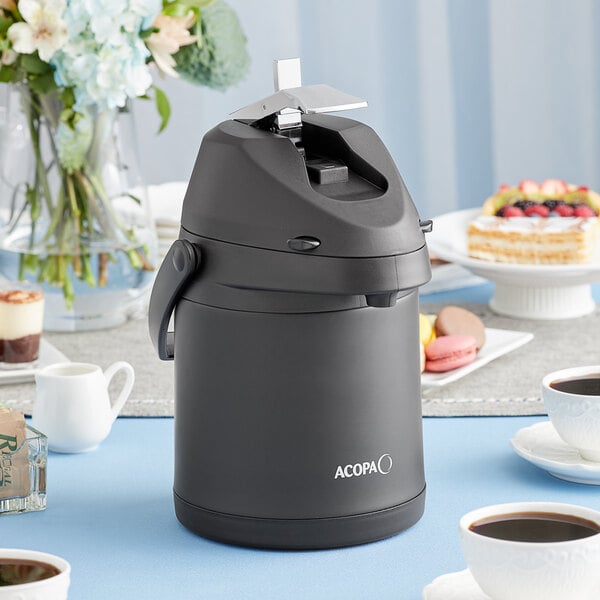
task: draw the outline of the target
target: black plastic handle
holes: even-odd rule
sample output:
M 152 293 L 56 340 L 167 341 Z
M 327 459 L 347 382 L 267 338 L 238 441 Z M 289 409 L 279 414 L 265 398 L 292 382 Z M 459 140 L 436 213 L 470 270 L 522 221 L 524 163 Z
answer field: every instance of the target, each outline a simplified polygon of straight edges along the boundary
M 151 294 L 149 306 L 149 331 L 151 340 L 161 360 L 174 360 L 174 333 L 167 331 L 171 315 L 180 296 L 186 285 L 199 268 L 201 261 L 200 248 L 187 240 L 180 239 L 175 241 L 167 253 L 159 270 Z

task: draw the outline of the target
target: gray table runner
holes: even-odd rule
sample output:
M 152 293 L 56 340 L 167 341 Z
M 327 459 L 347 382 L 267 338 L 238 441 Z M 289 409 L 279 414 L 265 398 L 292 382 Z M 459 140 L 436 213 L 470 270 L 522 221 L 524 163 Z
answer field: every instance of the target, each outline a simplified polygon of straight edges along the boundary
M 151 344 L 146 319 L 135 319 L 118 328 L 101 331 L 69 333 L 44 333 L 44 337 L 73 361 L 95 363 L 104 369 L 110 364 L 116 361 L 125 360 L 134 366 L 136 377 L 135 384 L 129 399 L 121 412 L 121 416 L 173 416 L 173 363 L 159 360 Z M 34 383 L 0 386 L 0 400 L 9 406 L 20 407 L 29 415 L 35 392 Z M 117 388 L 121 381 L 120 374 L 116 374 L 114 387 Z
M 600 309 L 596 308 L 593 314 L 575 319 L 548 321 L 520 320 L 501 316 L 494 313 L 484 304 L 459 304 L 479 315 L 487 327 L 530 332 L 534 334 L 533 340 L 521 347 L 498 358 L 454 383 L 438 388 L 429 387 L 423 390 L 423 414 L 430 416 L 502 415 L 528 415 L 545 414 L 541 396 L 541 379 L 549 372 L 564 368 L 585 365 L 600 365 Z M 436 313 L 444 306 L 440 304 L 422 304 L 421 312 Z
M 488 327 L 533 332 L 535 337 L 531 342 L 493 361 L 455 382 L 442 387 L 423 389 L 423 415 L 430 416 L 500 415 L 522 415 L 541 414 L 545 412 L 540 397 L 540 383 L 544 374 L 557 369 L 580 365 L 600 364 L 600 309 L 591 315 L 577 319 L 557 321 L 526 321 L 497 316 L 482 304 L 460 304 L 478 314 Z M 95 332 L 67 333 L 48 333 L 44 336 L 73 361 L 93 362 L 105 368 L 114 361 L 125 360 L 135 366 L 136 382 L 131 395 L 121 414 L 125 416 L 173 416 L 173 362 L 163 362 L 157 358 L 150 343 L 145 320 L 134 320 L 117 329 Z M 0 385 L 0 399 L 7 404 L 30 412 L 35 390 L 33 384 Z M 436 313 L 443 305 L 423 304 L 420 311 Z

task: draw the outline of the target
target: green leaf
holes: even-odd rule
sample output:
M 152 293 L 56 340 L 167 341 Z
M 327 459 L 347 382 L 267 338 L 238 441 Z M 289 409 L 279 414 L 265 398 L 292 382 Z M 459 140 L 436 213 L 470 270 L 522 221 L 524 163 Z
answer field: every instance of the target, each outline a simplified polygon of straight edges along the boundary
M 67 125 L 73 129 L 73 119 L 76 113 L 72 108 L 66 108 L 61 111 L 59 116 L 59 120 Z
M 8 83 L 14 80 L 15 69 L 7 65 L 3 65 L 5 66 L 0 67 L 0 83 Z
M 175 1 L 166 3 L 163 9 L 162 13 L 168 16 L 177 17 L 185 17 L 191 9 L 197 16 L 199 10 L 213 3 L 216 0 L 175 0 Z
M 0 14 L 0 35 L 5 35 L 10 26 L 15 22 L 12 19 L 6 18 Z
M 41 60 L 36 52 L 32 54 L 25 54 L 21 55 L 21 64 L 24 69 L 30 74 L 35 75 L 41 75 L 52 71 L 52 67 L 47 63 Z
M 29 81 L 29 86 L 32 91 L 38 94 L 42 95 L 59 89 L 54 79 L 54 76 L 52 72 L 49 73 L 32 78 Z
M 140 31 L 139 34 L 140 39 L 145 40 L 150 37 L 153 33 L 157 33 L 161 30 L 160 29 L 156 27 L 150 27 L 150 28 L 143 30 Z
M 182 17 L 186 16 L 189 11 L 189 7 L 182 4 L 183 3 L 175 2 L 168 5 L 170 6 L 165 7 L 161 14 L 171 17 Z
M 61 93 L 61 100 L 64 108 L 72 108 L 76 101 L 75 97 L 74 88 L 72 87 L 65 87 Z
M 165 93 L 161 89 L 154 85 L 152 86 L 155 91 L 155 101 L 157 110 L 161 118 L 161 122 L 157 133 L 161 133 L 166 127 L 170 118 L 171 113 L 171 109 L 169 101 Z
M 183 4 L 193 8 L 201 9 L 213 4 L 216 0 L 178 0 Z

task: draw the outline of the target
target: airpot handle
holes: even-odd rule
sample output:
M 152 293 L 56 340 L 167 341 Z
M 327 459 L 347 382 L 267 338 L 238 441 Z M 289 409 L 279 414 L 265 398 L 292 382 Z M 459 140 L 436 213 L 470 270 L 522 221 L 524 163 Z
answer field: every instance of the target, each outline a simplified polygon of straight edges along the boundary
M 166 255 L 156 277 L 149 304 L 149 331 L 151 340 L 161 360 L 174 360 L 174 333 L 167 331 L 171 315 L 180 296 L 186 285 L 195 274 L 200 266 L 201 258 L 200 247 L 186 240 L 179 239 L 173 243 Z

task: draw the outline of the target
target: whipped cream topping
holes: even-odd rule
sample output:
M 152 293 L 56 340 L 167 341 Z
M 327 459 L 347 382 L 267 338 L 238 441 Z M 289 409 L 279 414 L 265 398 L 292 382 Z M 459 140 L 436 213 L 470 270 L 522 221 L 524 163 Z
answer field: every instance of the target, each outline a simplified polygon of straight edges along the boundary
M 31 335 L 41 334 L 43 326 L 44 302 L 43 295 L 39 292 L 31 290 L 9 290 L 0 292 L 0 340 L 12 340 Z
M 507 250 L 513 253 L 535 253 L 544 252 L 548 253 L 571 252 L 576 252 L 588 249 L 592 246 L 591 242 L 583 245 L 576 242 L 564 241 L 545 244 L 541 244 L 539 238 L 531 241 L 496 239 L 475 235 L 470 238 L 470 247 L 478 249 L 485 248 L 498 251 Z
M 36 302 L 40 301 L 43 297 L 41 292 L 30 290 L 9 290 L 7 291 L 0 291 L 0 302 L 3 302 L 15 304 L 22 304 Z
M 553 233 L 584 232 L 600 222 L 598 217 L 582 218 L 584 217 L 556 217 L 546 218 L 524 217 L 518 217 L 504 218 L 502 217 L 479 215 L 471 224 L 481 230 L 490 231 L 497 230 L 502 232 L 541 233 Z

